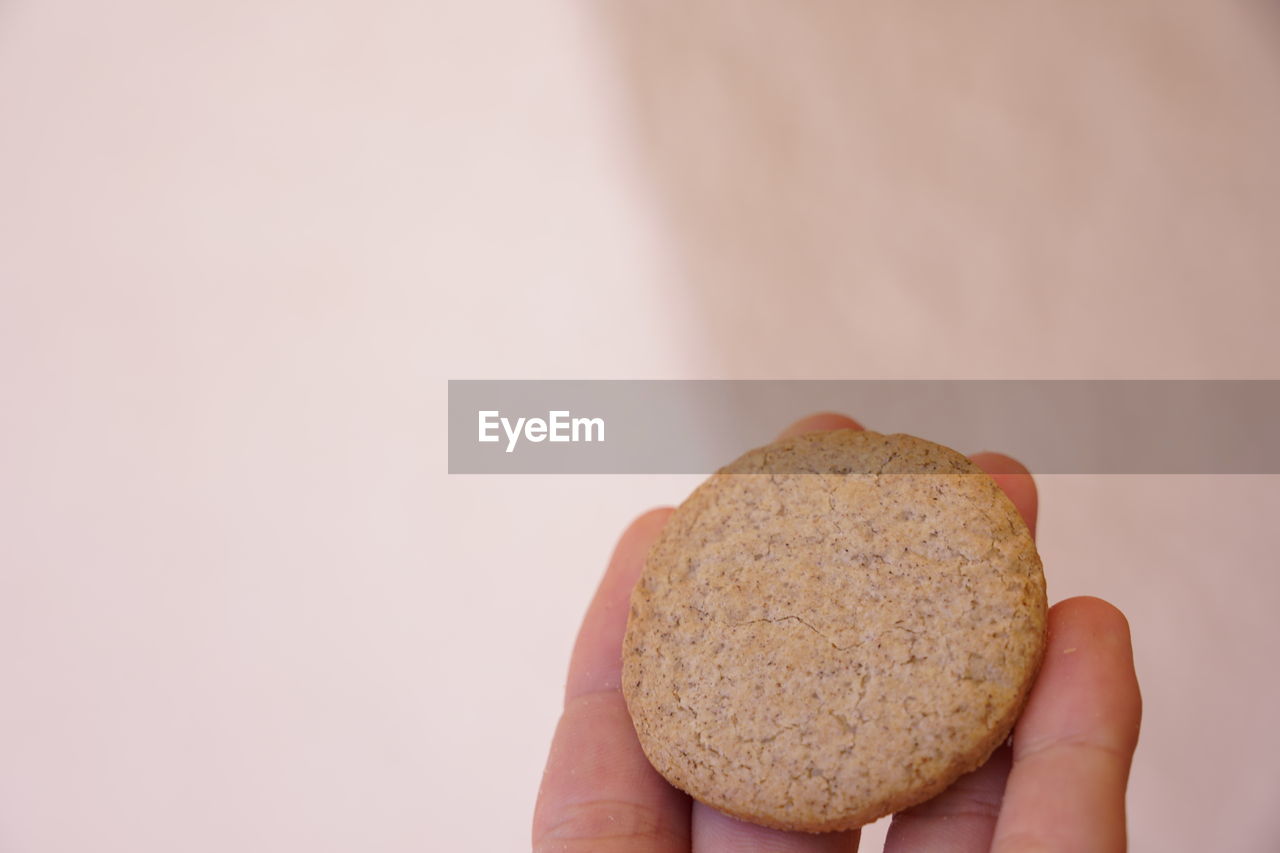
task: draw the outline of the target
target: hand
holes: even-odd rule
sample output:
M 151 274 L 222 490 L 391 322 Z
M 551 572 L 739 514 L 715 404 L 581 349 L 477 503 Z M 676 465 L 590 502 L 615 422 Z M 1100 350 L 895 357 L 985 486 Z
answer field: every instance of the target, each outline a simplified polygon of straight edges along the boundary
M 1001 746 L 984 766 L 963 777 L 936 798 L 894 816 L 885 851 L 1123 851 L 1126 846 L 1124 793 L 1142 714 L 1127 621 L 1120 611 L 1098 598 L 1064 600 L 1050 609 L 1047 656 L 1009 747 Z M 569 672 L 564 710 L 555 734 L 534 817 L 533 844 L 536 853 L 655 853 L 659 851 L 810 853 L 857 850 L 859 831 L 822 834 L 788 833 L 738 821 L 698 802 L 666 783 L 641 752 L 621 691 L 621 648 L 631 593 L 649 548 L 672 510 L 659 508 L 640 517 L 624 532 L 580 630 Z M 1036 488 L 1027 470 L 1009 457 L 984 453 L 972 457 L 1009 494 L 1034 536 L 1037 508 Z M 782 435 L 861 426 L 846 417 L 824 414 L 803 419 Z

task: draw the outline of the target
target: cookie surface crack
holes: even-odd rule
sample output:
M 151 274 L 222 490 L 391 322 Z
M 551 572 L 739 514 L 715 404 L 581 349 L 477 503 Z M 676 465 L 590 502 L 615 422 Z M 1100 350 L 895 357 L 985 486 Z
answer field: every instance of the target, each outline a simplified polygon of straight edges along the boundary
M 846 651 L 861 645 L 861 641 L 842 646 L 837 643 L 800 616 L 796 615 L 788 615 L 783 617 L 769 618 L 762 618 L 735 623 L 728 623 L 728 627 L 733 628 L 762 623 L 774 624 L 782 622 L 794 621 L 808 629 L 826 641 L 835 649 L 839 651 Z

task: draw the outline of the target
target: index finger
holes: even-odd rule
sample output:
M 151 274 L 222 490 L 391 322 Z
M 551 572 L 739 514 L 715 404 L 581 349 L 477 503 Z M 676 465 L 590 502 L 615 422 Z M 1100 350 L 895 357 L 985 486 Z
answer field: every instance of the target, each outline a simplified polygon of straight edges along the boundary
M 1015 459 L 1004 454 L 989 452 L 982 452 L 971 455 L 971 459 L 990 476 L 1012 501 L 1026 524 L 1031 535 L 1035 536 L 1038 511 L 1038 492 L 1033 478 L 1028 469 Z

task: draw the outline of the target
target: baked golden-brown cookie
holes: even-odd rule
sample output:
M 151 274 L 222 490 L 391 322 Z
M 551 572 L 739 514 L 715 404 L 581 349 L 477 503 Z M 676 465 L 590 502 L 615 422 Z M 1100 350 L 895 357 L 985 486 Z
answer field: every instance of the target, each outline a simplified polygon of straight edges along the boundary
M 930 798 L 976 767 L 1008 736 L 1038 670 L 1045 646 L 1046 600 L 1041 564 L 1033 540 L 1014 506 L 989 476 L 959 452 L 911 436 L 842 430 L 793 437 L 750 452 L 706 480 L 672 515 L 650 553 L 633 595 L 623 650 L 623 690 L 643 751 L 664 778 L 701 801 L 739 818 L 778 828 L 818 832 L 856 827 Z

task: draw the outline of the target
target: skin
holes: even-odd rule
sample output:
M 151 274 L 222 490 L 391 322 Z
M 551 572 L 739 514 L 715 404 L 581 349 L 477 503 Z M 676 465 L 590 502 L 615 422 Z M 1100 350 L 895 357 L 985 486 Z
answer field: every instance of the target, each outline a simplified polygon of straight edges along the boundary
M 938 797 L 894 816 L 884 850 L 1017 853 L 1032 851 L 1107 853 L 1126 850 L 1125 791 L 1140 724 L 1141 704 L 1127 621 L 1119 609 L 1095 597 L 1063 600 L 1050 609 L 1047 657 L 1013 735 L 1013 746 L 999 748 L 986 765 L 960 779 Z M 813 835 L 768 829 L 727 817 L 671 787 L 650 765 L 639 746 L 621 691 L 621 648 L 631 593 L 648 550 L 672 510 L 664 507 L 641 515 L 622 535 L 580 630 L 570 666 L 563 713 L 555 733 L 533 820 L 534 853 L 728 853 L 847 853 L 858 849 L 858 831 Z M 1037 492 L 1031 476 L 1019 462 L 998 453 L 980 453 L 971 457 L 1005 490 L 1035 535 Z M 845 416 L 824 413 L 801 419 L 780 436 L 861 426 Z

